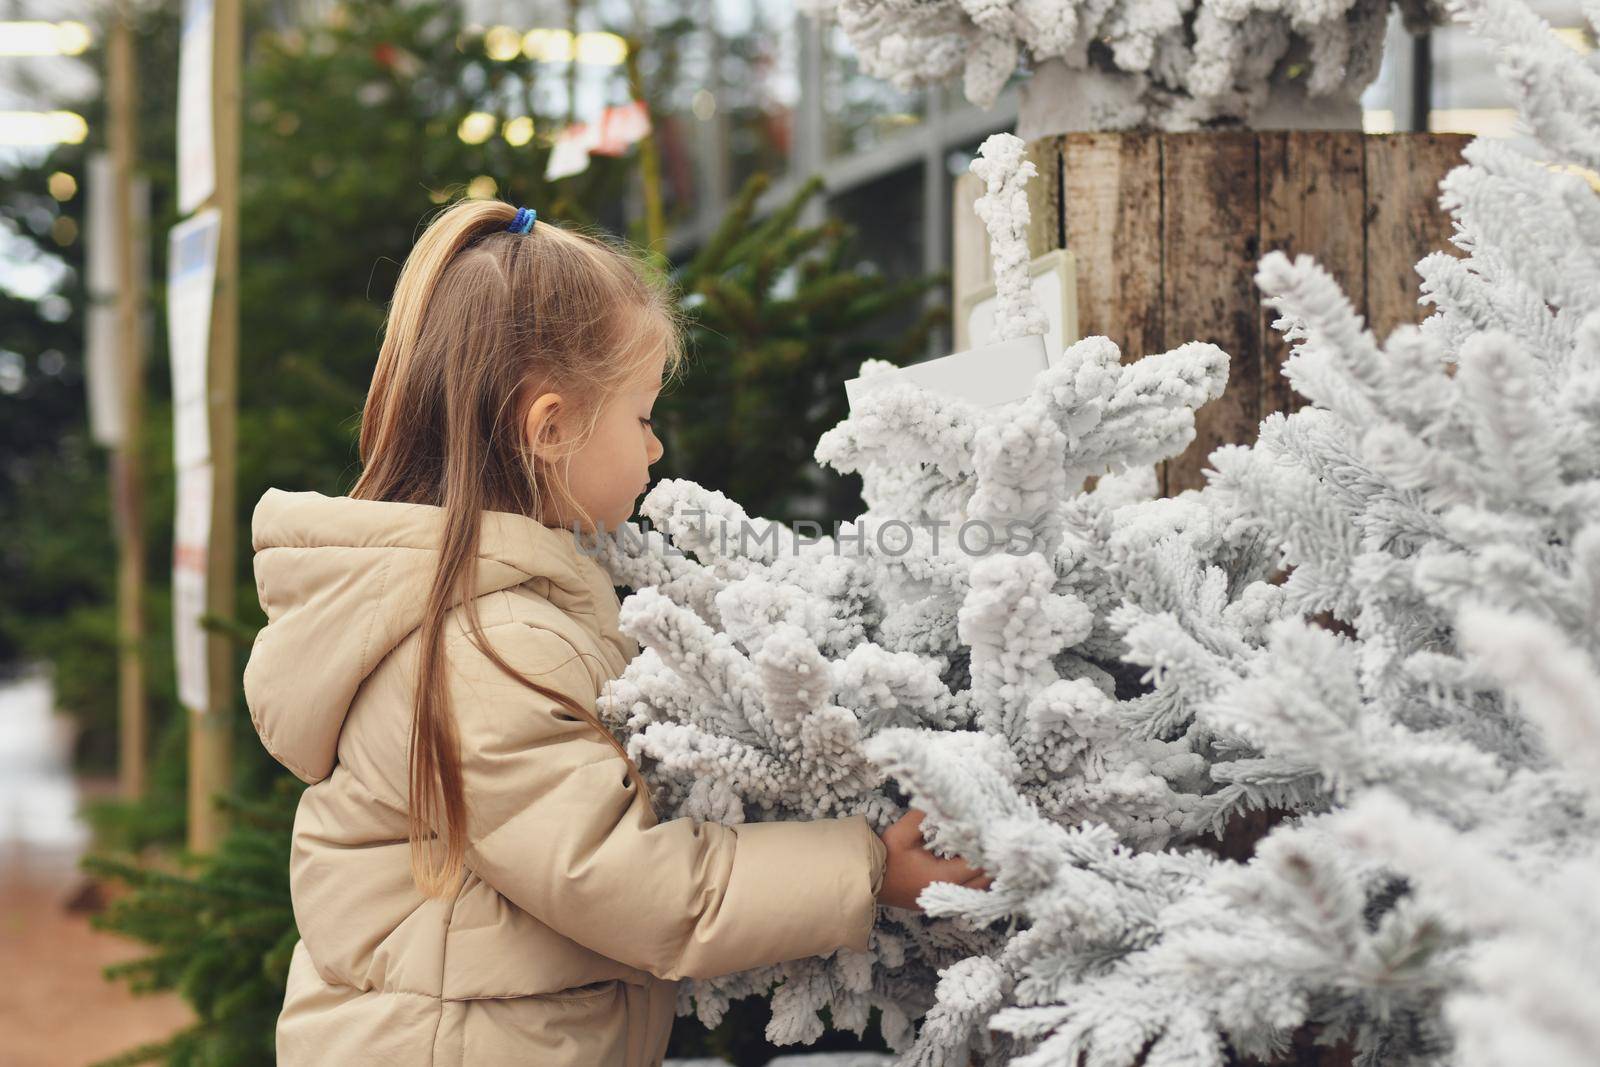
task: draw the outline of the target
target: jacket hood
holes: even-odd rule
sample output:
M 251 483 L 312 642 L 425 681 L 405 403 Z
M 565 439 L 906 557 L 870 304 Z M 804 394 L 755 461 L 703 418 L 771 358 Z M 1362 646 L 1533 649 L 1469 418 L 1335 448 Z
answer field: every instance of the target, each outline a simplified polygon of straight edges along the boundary
M 257 503 L 251 523 L 257 593 L 269 623 L 257 634 L 242 680 L 253 723 L 269 753 L 304 781 L 314 783 L 332 772 L 340 731 L 360 685 L 379 662 L 419 626 L 438 561 L 444 510 L 438 507 L 269 489 Z M 485 511 L 483 517 L 473 595 L 478 597 L 541 578 L 537 592 L 602 634 L 615 633 L 618 605 L 608 572 L 581 548 L 574 532 L 511 513 Z

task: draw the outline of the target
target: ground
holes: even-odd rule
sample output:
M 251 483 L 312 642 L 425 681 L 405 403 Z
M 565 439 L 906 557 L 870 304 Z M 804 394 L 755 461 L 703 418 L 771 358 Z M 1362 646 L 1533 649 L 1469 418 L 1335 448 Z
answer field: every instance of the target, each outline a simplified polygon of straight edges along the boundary
M 91 928 L 88 919 L 102 890 L 88 881 L 76 866 L 88 838 L 75 813 L 81 800 L 115 790 L 114 782 L 75 780 L 65 769 L 66 722 L 51 711 L 48 686 L 35 679 L 0 686 L 0 977 L 0 1067 L 81 1067 L 174 1032 L 191 1018 L 187 1006 L 176 995 L 134 996 L 124 983 L 108 983 L 102 974 L 103 967 L 145 953 L 143 946 Z

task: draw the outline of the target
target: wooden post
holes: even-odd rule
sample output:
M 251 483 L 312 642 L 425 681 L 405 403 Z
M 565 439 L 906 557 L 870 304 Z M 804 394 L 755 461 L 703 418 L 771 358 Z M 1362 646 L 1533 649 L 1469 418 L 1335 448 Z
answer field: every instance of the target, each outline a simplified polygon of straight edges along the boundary
M 1168 495 L 1205 484 L 1201 473 L 1210 452 L 1223 443 L 1252 441 L 1261 415 L 1257 326 L 1259 297 L 1250 281 L 1259 255 L 1259 178 L 1255 133 L 1215 133 L 1172 134 L 1163 139 L 1161 233 L 1163 349 L 1171 350 L 1190 340 L 1210 341 L 1232 356 L 1226 393 L 1197 411 L 1195 441 L 1179 456 L 1165 462 L 1162 477 L 1163 492 Z
M 1260 138 L 1261 217 L 1261 251 L 1280 250 L 1291 256 L 1311 253 L 1324 268 L 1330 271 L 1361 314 L 1366 314 L 1366 229 L 1363 218 L 1366 197 L 1364 140 L 1354 135 L 1311 131 L 1300 133 L 1261 133 Z M 1262 306 L 1257 333 L 1261 340 L 1261 413 L 1296 410 L 1304 401 L 1278 373 L 1289 352 L 1281 334 L 1270 327 L 1276 313 Z M 1410 256 L 1428 235 L 1420 235 L 1398 254 Z
M 213 471 L 211 527 L 207 557 L 206 614 L 213 620 L 232 620 L 235 616 L 237 363 L 238 359 L 238 213 L 243 33 L 241 0 L 214 0 L 213 115 L 216 186 L 212 202 L 221 216 L 207 374 L 207 402 Z M 214 627 L 206 635 L 208 711 L 189 713 L 188 841 L 191 851 L 212 852 L 226 828 L 215 806 L 215 797 L 231 787 L 233 711 L 238 681 L 235 671 L 235 646 L 232 636 Z
M 1149 222 L 1162 217 L 1161 145 L 1156 134 L 1089 133 L 1068 137 L 1063 140 L 1063 202 L 1065 246 L 1073 250 L 1077 269 L 1080 331 L 1086 336 L 1106 336 L 1119 345 L 1125 362 L 1159 350 L 1163 340 L 1162 261 L 1161 230 Z
M 1437 181 L 1461 162 L 1461 149 L 1471 139 L 1464 135 L 1395 135 L 1367 138 L 1365 176 L 1366 204 L 1366 302 L 1368 321 L 1381 341 L 1398 325 L 1418 322 L 1427 312 L 1417 303 L 1419 278 L 1413 268 L 1425 252 L 1453 249 L 1447 244 L 1453 228 L 1448 217 L 1438 206 Z
M 1065 237 L 1062 210 L 1062 138 L 1050 137 L 1028 143 L 1028 160 L 1034 163 L 1037 174 L 1028 184 L 1026 191 L 1029 207 L 1028 241 L 1031 255 L 1035 257 L 1062 246 Z
M 140 799 L 146 790 L 147 693 L 144 669 L 145 627 L 143 604 L 145 581 L 141 431 L 144 409 L 144 349 L 141 313 L 144 303 L 143 267 L 135 260 L 142 243 L 135 224 L 134 187 L 137 135 L 135 58 L 126 0 L 119 0 L 112 12 L 107 50 L 108 138 L 114 176 L 113 204 L 117 278 L 116 309 L 117 364 L 123 438 L 112 454 L 111 485 L 118 546 L 118 731 L 120 792 L 128 800 Z
M 1059 183 L 1044 181 L 1034 211 L 1052 210 L 1052 190 L 1059 190 L 1059 219 L 1033 219 L 1041 241 L 1054 232 L 1076 256 L 1080 332 L 1111 337 L 1128 361 L 1196 339 L 1215 342 L 1231 356 L 1227 393 L 1198 413 L 1196 440 L 1184 454 L 1164 464 L 1162 487 L 1168 495 L 1203 485 L 1207 455 L 1219 444 L 1253 442 L 1260 418 L 1298 402 L 1278 371 L 1287 351 L 1253 281 L 1257 261 L 1268 250 L 1311 254 L 1334 275 L 1381 341 L 1397 326 L 1424 318 L 1414 264 L 1430 251 L 1449 250 L 1450 220 L 1438 204 L 1438 182 L 1459 160 L 1468 136 L 1444 134 L 1365 135 L 1355 131 L 1290 131 L 1077 133 L 1044 139 L 1031 146 L 1036 163 L 1053 151 L 1060 155 Z M 954 200 L 956 297 L 988 282 L 987 246 L 970 211 L 977 188 L 963 177 Z

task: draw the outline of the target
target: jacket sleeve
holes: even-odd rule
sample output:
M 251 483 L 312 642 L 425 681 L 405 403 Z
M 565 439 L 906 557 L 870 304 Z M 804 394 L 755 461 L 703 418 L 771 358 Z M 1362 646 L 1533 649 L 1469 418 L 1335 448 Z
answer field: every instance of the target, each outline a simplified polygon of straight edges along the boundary
M 467 865 L 503 896 L 559 933 L 603 955 L 666 979 L 714 976 L 848 947 L 864 951 L 873 922 L 885 858 L 884 845 L 862 817 L 728 826 L 682 819 L 657 824 L 645 797 L 630 783 L 623 758 L 593 727 L 550 698 L 509 678 L 462 636 L 455 637 L 450 655 L 452 709 L 456 717 L 468 814 Z M 594 678 L 570 643 L 552 631 L 518 622 L 489 627 L 484 636 L 510 665 L 594 711 Z

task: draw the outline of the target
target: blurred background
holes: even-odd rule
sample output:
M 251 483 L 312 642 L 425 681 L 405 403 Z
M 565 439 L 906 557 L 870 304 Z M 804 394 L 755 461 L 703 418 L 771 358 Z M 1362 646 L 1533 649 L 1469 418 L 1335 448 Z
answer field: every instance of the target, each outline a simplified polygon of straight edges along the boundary
M 431 212 L 464 195 L 537 206 L 543 218 L 593 223 L 648 248 L 676 281 L 695 345 L 686 379 L 657 406 L 667 452 L 657 476 L 686 477 L 727 493 L 753 514 L 827 522 L 855 515 L 859 483 L 824 472 L 810 459 L 816 437 L 846 414 L 842 384 L 868 356 L 904 364 L 950 351 L 951 188 L 987 135 L 1016 125 L 1016 85 L 989 112 L 973 108 L 954 86 L 904 93 L 859 72 L 841 30 L 799 14 L 792 0 L 245 1 L 242 11 L 237 199 L 237 389 L 230 611 L 205 613 L 197 624 L 236 666 L 261 622 L 249 562 L 249 513 L 266 487 L 344 493 L 356 476 L 355 429 L 398 265 Z M 294 934 L 284 859 L 298 786 L 262 752 L 233 694 L 198 721 L 180 706 L 173 648 L 174 458 L 167 233 L 186 216 L 176 202 L 182 0 L 141 0 L 118 7 L 76 0 L 0 3 L 0 974 L 0 1063 L 272 1063 L 271 1035 Z M 1366 130 L 1514 133 L 1486 53 L 1455 26 L 1413 39 L 1394 23 L 1382 73 L 1363 99 Z M 141 234 L 129 254 L 144 294 L 125 320 L 92 263 L 115 253 L 107 231 L 112 115 L 121 84 L 128 213 Z M 764 1009 L 744 1004 L 714 1033 L 680 1020 L 673 1053 L 765 1064 Z M 225 798 L 217 810 L 189 776 L 196 744 L 206 747 Z M 1535 4 L 1556 27 L 1579 25 L 1576 3 Z M 137 722 L 143 747 L 130 770 L 118 723 Z M 141 352 L 134 387 L 114 366 L 131 344 Z M 836 1046 L 881 1049 L 875 1033 Z M 136 693 L 117 667 L 138 662 Z M 1593 47 L 1580 30 L 1564 30 L 1575 49 Z

